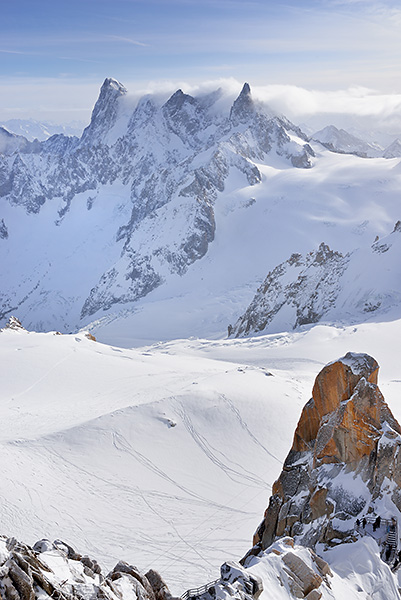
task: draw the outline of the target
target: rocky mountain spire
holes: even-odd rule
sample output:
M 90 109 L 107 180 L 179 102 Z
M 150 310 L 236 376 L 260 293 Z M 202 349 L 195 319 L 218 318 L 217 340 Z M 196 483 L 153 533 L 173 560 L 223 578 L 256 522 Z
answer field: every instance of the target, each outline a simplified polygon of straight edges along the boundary
M 323 368 L 316 379 L 311 398 L 304 408 L 295 432 L 293 444 L 284 464 L 282 473 L 273 486 L 273 492 L 264 519 L 255 535 L 254 543 L 260 543 L 265 549 L 278 537 L 289 534 L 305 545 L 313 546 L 318 542 L 330 543 L 334 540 L 355 541 L 356 519 L 378 514 L 387 519 L 401 512 L 401 428 L 389 409 L 377 385 L 378 364 L 370 355 L 350 353 Z
M 238 97 L 234 102 L 230 112 L 230 119 L 234 126 L 247 122 L 255 113 L 255 108 L 253 100 L 251 95 L 251 91 L 250 87 L 248 83 L 244 83 L 243 87 Z
M 119 98 L 127 94 L 127 90 L 123 85 L 113 78 L 106 78 L 100 90 L 99 96 L 92 112 L 91 121 L 88 127 L 85 129 L 81 138 L 81 144 L 87 145 L 89 143 L 94 143 L 100 139 L 102 135 L 108 132 L 112 128 L 116 121 L 117 117 L 117 108 Z

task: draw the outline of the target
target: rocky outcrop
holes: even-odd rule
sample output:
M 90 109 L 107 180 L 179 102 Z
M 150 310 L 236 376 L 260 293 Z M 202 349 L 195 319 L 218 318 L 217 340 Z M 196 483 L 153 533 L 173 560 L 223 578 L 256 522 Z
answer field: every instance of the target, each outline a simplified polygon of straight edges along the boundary
M 157 572 L 151 570 L 148 575 L 141 574 L 137 568 L 124 562 L 119 562 L 109 574 L 103 575 L 100 567 L 96 560 L 78 553 L 69 545 L 60 540 L 52 542 L 46 539 L 40 540 L 31 548 L 13 538 L 0 537 L 0 597 L 4 600 L 43 600 L 47 598 L 53 598 L 57 600 L 65 600 L 90 598 L 92 600 L 133 600 L 172 600 L 172 596 L 165 583 Z
M 379 366 L 373 358 L 365 354 L 348 353 L 340 359 L 327 365 L 317 376 L 310 401 L 305 405 L 295 432 L 292 447 L 285 461 L 282 473 L 275 483 L 265 516 L 254 537 L 254 543 L 266 548 L 276 539 L 282 536 L 291 535 L 300 543 L 313 547 L 319 542 L 333 544 L 343 541 L 355 541 L 357 534 L 356 519 L 360 520 L 369 515 L 381 514 L 381 518 L 401 514 L 401 427 L 393 416 L 378 387 L 377 380 Z M 384 514 L 384 505 L 388 514 Z
M 325 594 L 325 597 L 335 597 L 330 593 L 333 574 L 327 562 L 320 557 L 310 548 L 306 549 L 296 545 L 292 537 L 283 537 L 264 551 L 256 546 L 241 560 L 241 564 L 246 568 L 248 573 L 255 574 L 253 568 L 263 564 L 261 572 L 270 573 L 274 576 L 268 581 L 271 585 L 273 577 L 280 582 L 280 589 L 284 588 L 287 593 L 284 597 L 312 600 L 318 600 Z M 269 589 L 264 579 L 264 584 L 266 591 L 271 593 L 272 598 L 276 597 L 273 590 Z M 330 596 L 326 595 L 328 591 Z
M 305 256 L 294 254 L 286 261 L 280 264 L 269 272 L 246 311 L 233 326 L 229 326 L 229 336 L 240 337 L 266 330 L 273 324 L 279 322 L 278 329 L 295 328 L 301 325 L 316 323 L 334 306 L 341 289 L 339 282 L 347 266 L 349 255 L 344 255 L 339 252 L 331 250 L 327 244 L 321 243 L 318 249 L 309 253 Z M 281 310 L 285 314 L 286 324 L 280 321 Z
M 0 222 L 0 239 L 8 239 L 9 234 L 8 231 L 7 227 L 4 221 L 4 219 L 1 219 Z
M 381 238 L 377 237 L 373 243 L 344 254 L 322 242 L 317 249 L 305 254 L 293 253 L 288 260 L 281 263 L 269 272 L 246 310 L 233 325 L 228 326 L 228 337 L 242 337 L 259 333 L 277 333 L 320 322 L 343 324 L 360 323 L 390 312 L 401 303 L 401 287 L 396 283 L 401 279 L 397 271 L 398 263 L 397 259 L 401 246 L 401 226 L 397 220 L 391 233 Z
M 13 316 L 10 316 L 8 321 L 6 324 L 4 329 L 0 330 L 0 331 L 10 329 L 16 331 L 26 331 L 26 330 L 22 325 L 20 321 L 17 317 Z

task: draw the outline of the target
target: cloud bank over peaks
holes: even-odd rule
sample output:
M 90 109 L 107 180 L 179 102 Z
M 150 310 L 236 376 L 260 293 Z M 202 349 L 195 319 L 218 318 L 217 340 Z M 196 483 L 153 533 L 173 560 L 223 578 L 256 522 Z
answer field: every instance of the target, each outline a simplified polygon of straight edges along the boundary
M 389 143 L 401 133 L 401 93 L 380 93 L 372 89 L 358 86 L 335 90 L 321 90 L 294 85 L 276 84 L 262 85 L 247 78 L 241 81 L 232 77 L 197 81 L 171 79 L 140 81 L 132 81 L 117 77 L 128 91 L 123 101 L 127 113 L 132 112 L 142 96 L 151 95 L 155 103 L 161 105 L 178 89 L 182 89 L 184 93 L 199 97 L 220 89 L 219 96 L 214 105 L 216 112 L 228 111 L 241 90 L 245 80 L 249 81 L 254 100 L 266 104 L 275 112 L 286 116 L 297 124 L 307 124 L 313 132 L 329 124 L 344 128 L 355 127 L 380 131 L 392 138 L 382 143 Z M 34 79 L 21 81 L 16 78 L 4 80 L 0 85 L 0 119 L 5 120 L 13 118 L 33 118 L 39 120 L 52 120 L 59 123 L 65 123 L 77 119 L 88 122 L 102 82 L 87 81 L 83 83 L 66 77 L 61 80 L 53 78 Z M 13 102 L 14 96 L 18 96 L 18 103 Z M 108 76 L 115 77 L 111 72 Z

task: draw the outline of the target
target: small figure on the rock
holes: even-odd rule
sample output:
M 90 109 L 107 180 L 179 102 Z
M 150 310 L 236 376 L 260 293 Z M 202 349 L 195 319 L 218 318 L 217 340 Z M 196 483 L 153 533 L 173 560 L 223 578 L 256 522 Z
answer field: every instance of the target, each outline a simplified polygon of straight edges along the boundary
M 393 517 L 391 521 L 387 527 L 386 546 L 385 558 L 386 562 L 389 562 L 397 546 L 397 520 Z
M 367 522 L 365 516 L 362 521 L 362 525 L 363 529 L 365 529 Z
M 380 515 L 379 517 L 378 515 L 373 523 L 373 532 L 375 532 L 380 526 Z
M 358 529 L 360 526 L 360 521 L 357 517 L 356 521 L 356 525 Z

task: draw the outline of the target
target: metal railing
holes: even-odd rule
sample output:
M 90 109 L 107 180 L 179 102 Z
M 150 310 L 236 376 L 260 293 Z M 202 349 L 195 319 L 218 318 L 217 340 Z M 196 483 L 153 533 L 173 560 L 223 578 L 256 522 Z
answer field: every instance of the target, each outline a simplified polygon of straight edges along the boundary
M 188 599 L 193 597 L 197 597 L 207 592 L 212 587 L 219 582 L 220 582 L 220 579 L 218 579 L 198 588 L 189 589 L 182 594 L 181 597 L 182 600 L 188 600 Z

